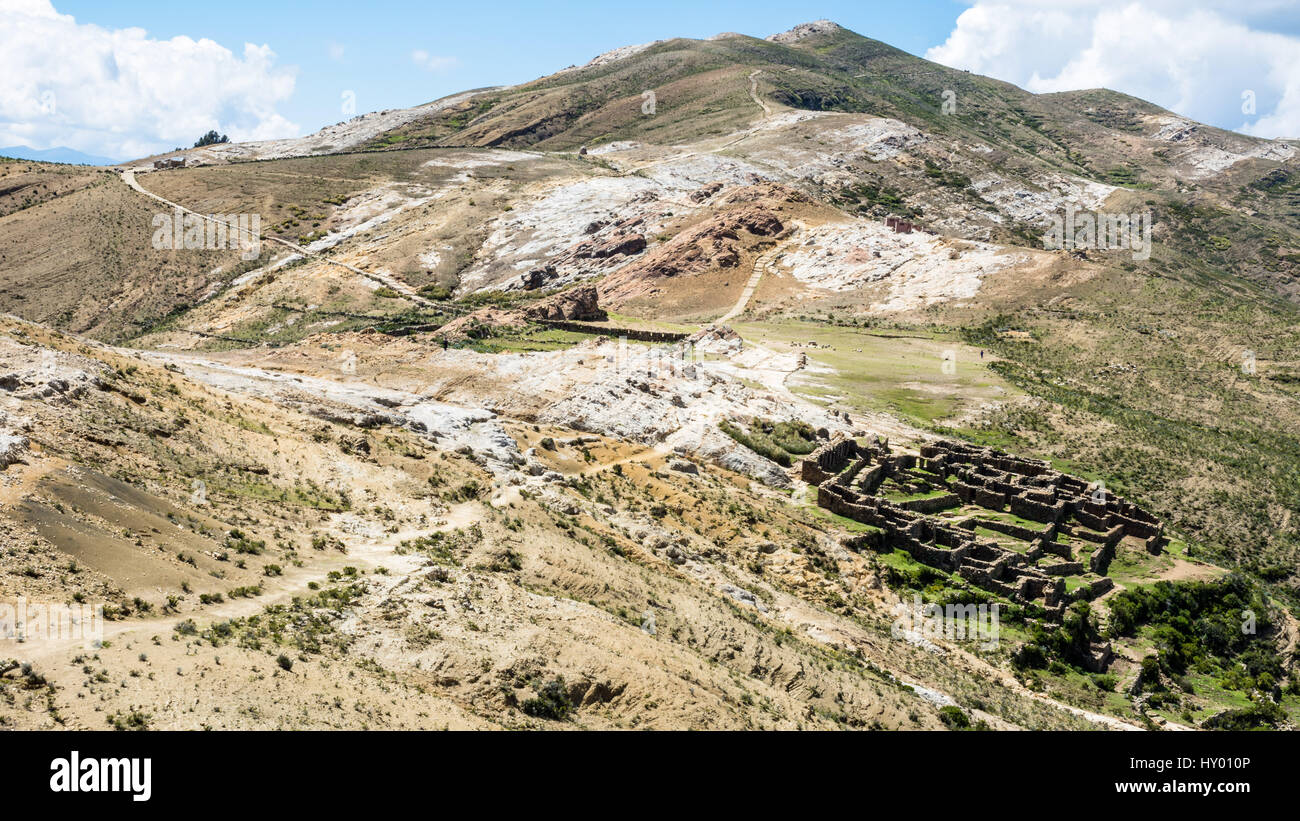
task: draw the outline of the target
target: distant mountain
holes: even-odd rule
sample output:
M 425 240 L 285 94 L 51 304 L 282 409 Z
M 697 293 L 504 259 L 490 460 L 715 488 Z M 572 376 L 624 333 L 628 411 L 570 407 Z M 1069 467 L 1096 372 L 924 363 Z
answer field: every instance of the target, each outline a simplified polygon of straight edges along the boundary
M 24 146 L 11 146 L 0 148 L 0 156 L 37 161 L 71 164 L 79 164 L 99 166 L 115 165 L 118 161 L 110 158 L 88 154 L 66 147 L 57 147 L 43 150 L 39 150 Z

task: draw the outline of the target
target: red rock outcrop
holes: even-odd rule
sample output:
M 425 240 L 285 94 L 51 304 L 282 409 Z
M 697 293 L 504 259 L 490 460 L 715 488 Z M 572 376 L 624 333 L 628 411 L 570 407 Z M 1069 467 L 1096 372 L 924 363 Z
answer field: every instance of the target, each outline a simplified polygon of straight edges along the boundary
M 762 205 L 745 205 L 716 215 L 697 225 L 682 232 L 641 259 L 630 263 L 606 278 L 601 284 L 600 293 L 605 302 L 625 300 L 648 293 L 655 281 L 667 278 L 702 274 L 714 270 L 733 268 L 739 265 L 745 241 L 742 234 L 769 238 L 781 232 L 785 226 L 774 211 Z

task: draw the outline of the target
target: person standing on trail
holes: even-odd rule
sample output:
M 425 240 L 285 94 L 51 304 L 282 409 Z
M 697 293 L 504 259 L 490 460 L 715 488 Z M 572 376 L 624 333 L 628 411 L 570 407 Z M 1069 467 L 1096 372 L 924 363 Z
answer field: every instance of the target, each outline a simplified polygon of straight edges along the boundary
M 440 340 L 442 348 L 445 352 L 449 346 L 448 341 L 445 337 L 441 337 Z

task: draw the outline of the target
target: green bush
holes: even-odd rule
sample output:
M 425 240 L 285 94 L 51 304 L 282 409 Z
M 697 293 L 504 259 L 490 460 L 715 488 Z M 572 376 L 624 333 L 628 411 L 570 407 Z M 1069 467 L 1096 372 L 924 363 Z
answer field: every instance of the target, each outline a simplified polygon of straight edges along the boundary
M 228 533 L 225 543 L 226 547 L 240 554 L 248 554 L 257 555 L 262 553 L 265 548 L 265 542 L 261 540 L 254 540 L 238 529 L 233 529 Z
M 459 502 L 466 501 L 470 501 L 478 498 L 481 489 L 479 483 L 475 480 L 468 480 L 453 492 L 450 500 Z
M 538 696 L 528 699 L 522 706 L 523 712 L 528 715 L 544 719 L 561 721 L 566 719 L 573 709 L 562 677 L 558 677 L 534 689 Z
M 958 706 L 950 705 L 941 708 L 939 711 L 940 720 L 951 729 L 958 730 L 970 729 L 971 724 L 969 717 Z
M 1283 710 L 1276 704 L 1269 702 L 1261 702 L 1246 708 L 1228 710 L 1204 721 L 1201 725 L 1207 729 L 1236 731 L 1276 727 L 1286 716 Z
M 794 464 L 789 452 L 761 430 L 760 426 L 756 424 L 748 432 L 741 429 L 729 420 L 722 420 L 719 424 L 720 429 L 738 443 L 756 453 L 784 467 L 790 467 Z
M 1268 689 L 1282 676 L 1283 666 L 1274 640 L 1279 629 L 1273 610 L 1261 591 L 1242 574 L 1235 573 L 1213 582 L 1161 582 L 1124 591 L 1111 600 L 1110 635 L 1133 636 L 1140 630 L 1153 641 L 1157 653 L 1144 661 L 1143 678 L 1144 684 L 1162 673 L 1175 681 L 1183 681 L 1189 668 L 1222 669 L 1225 686 L 1239 690 Z M 1254 633 L 1242 631 L 1244 612 L 1254 614 Z
M 428 299 L 437 301 L 450 299 L 452 293 L 451 289 L 445 285 L 438 283 L 431 283 L 420 288 L 418 293 Z

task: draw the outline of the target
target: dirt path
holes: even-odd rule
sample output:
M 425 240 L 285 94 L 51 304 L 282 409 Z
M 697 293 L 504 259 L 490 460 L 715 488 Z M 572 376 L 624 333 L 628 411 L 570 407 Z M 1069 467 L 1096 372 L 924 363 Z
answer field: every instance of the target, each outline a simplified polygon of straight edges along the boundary
M 289 249 L 297 254 L 340 267 L 399 293 L 405 298 L 424 307 L 439 308 L 437 304 L 419 295 L 415 290 L 405 283 L 385 274 L 364 270 L 293 243 L 276 237 L 262 237 L 236 225 L 216 218 L 210 215 L 201 214 L 144 189 L 135 177 L 135 169 L 122 170 L 122 181 L 131 188 L 149 198 L 185 213 L 220 225 L 255 242 L 273 242 Z
M 760 280 L 767 262 L 768 253 L 755 258 L 752 273 L 735 305 L 717 321 L 721 323 L 725 323 L 740 315 L 744 311 Z
M 772 108 L 757 95 L 757 75 L 763 72 L 759 69 L 748 75 L 749 83 L 748 92 L 752 100 L 763 111 L 763 117 L 754 124 L 736 133 L 732 138 L 713 148 L 678 154 L 630 166 L 619 172 L 616 176 L 630 176 L 662 164 L 677 162 L 692 157 L 719 153 L 747 139 L 760 130 L 763 121 L 772 116 Z M 699 207 L 695 204 L 682 202 L 678 204 L 693 208 Z
M 757 94 L 757 76 L 763 71 L 760 69 L 752 72 L 749 76 L 749 94 L 754 103 L 762 109 L 765 117 L 770 117 L 772 113 L 769 105 L 762 101 Z
M 615 466 L 640 461 L 647 461 L 657 458 L 665 458 L 673 455 L 672 449 L 663 442 L 612 461 L 601 462 L 587 467 L 580 471 L 576 475 L 587 476 L 611 469 Z
M 465 526 L 480 518 L 480 503 L 472 501 L 451 507 L 444 521 L 427 528 L 400 531 L 381 538 L 351 543 L 347 553 L 333 552 L 302 568 L 287 567 L 282 576 L 262 580 L 265 591 L 261 596 L 226 600 L 219 604 L 205 606 L 195 611 L 161 617 L 128 619 L 103 623 L 103 640 L 121 641 L 169 633 L 182 622 L 191 619 L 201 619 L 206 622 L 217 622 L 254 615 L 273 605 L 283 603 L 308 592 L 310 583 L 333 571 L 349 566 L 366 571 L 388 565 L 390 570 L 414 570 L 415 556 L 399 556 L 396 551 L 399 542 L 434 531 L 445 531 Z M 0 642 L 0 655 L 17 657 L 24 661 L 47 664 L 70 652 L 79 652 L 87 648 L 85 639 L 46 640 L 18 643 L 8 640 Z M 412 565 L 406 568 L 391 567 L 398 564 Z
M 742 314 L 746 308 L 756 289 L 764 272 L 771 263 L 774 258 L 784 251 L 787 246 L 794 241 L 794 237 L 806 227 L 803 223 L 794 222 L 795 230 L 791 237 L 755 259 L 752 272 L 738 300 L 731 310 L 718 319 L 717 323 L 725 323 Z

